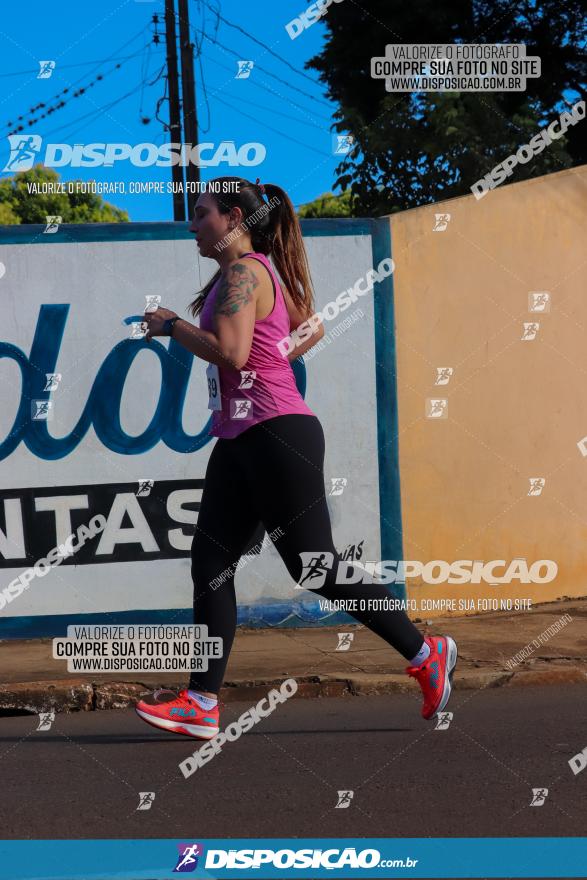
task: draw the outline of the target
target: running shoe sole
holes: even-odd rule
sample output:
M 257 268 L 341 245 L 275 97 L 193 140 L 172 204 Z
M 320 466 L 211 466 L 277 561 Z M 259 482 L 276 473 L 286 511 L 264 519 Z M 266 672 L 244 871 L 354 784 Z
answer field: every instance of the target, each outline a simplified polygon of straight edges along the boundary
M 446 636 L 447 661 L 443 694 L 439 704 L 432 717 L 437 716 L 444 708 L 447 704 L 451 694 L 451 687 L 453 674 L 455 669 L 458 657 L 458 653 L 456 643 L 450 636 Z
M 219 728 L 176 722 L 160 718 L 155 721 L 154 717 L 142 711 L 135 707 L 135 710 L 142 720 L 154 727 L 185 735 L 194 738 L 210 740 L 219 733 Z

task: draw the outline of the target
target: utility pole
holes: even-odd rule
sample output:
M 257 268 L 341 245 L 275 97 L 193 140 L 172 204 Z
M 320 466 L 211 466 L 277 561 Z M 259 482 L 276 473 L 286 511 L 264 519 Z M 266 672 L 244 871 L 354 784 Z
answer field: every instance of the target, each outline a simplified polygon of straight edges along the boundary
M 182 135 L 180 119 L 177 54 L 174 0 L 165 0 L 165 23 L 167 58 L 167 75 L 169 95 L 169 127 L 171 143 L 182 144 Z M 179 190 L 173 193 L 173 209 L 174 221 L 185 221 L 185 198 L 183 190 L 183 167 L 179 164 L 171 166 L 174 189 Z
M 196 106 L 193 58 L 193 46 L 190 40 L 188 5 L 188 0 L 178 0 L 182 92 L 183 112 L 183 125 L 185 142 L 189 144 L 190 148 L 194 147 L 198 142 L 197 110 Z M 191 162 L 186 167 L 186 182 L 196 185 L 200 180 L 200 166 Z M 194 192 L 187 191 L 188 217 L 192 218 L 197 197 L 197 186 L 193 186 Z

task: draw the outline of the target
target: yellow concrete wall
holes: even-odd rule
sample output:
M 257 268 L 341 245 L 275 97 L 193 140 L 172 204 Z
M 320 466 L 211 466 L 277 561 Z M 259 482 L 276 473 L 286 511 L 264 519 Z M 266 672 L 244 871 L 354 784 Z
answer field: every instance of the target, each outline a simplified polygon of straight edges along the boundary
M 559 573 L 550 584 L 469 585 L 428 585 L 408 580 L 408 597 L 418 600 L 429 598 L 530 598 L 532 603 L 587 594 L 587 461 L 576 445 L 587 433 L 587 247 L 587 166 L 496 189 L 478 202 L 472 195 L 397 214 L 390 218 L 393 247 L 398 378 L 399 450 L 405 560 L 506 559 L 555 560 Z M 551 313 L 535 315 L 529 311 L 528 294 L 532 291 L 551 292 Z M 425 400 L 432 397 L 448 398 L 447 419 L 426 418 Z M 521 341 L 523 323 L 535 320 L 540 324 L 536 340 Z M 436 367 L 454 367 L 448 386 L 435 386 Z M 540 496 L 528 496 L 530 477 L 545 477 L 546 483 Z M 436 213 L 452 214 L 446 232 L 433 232 Z

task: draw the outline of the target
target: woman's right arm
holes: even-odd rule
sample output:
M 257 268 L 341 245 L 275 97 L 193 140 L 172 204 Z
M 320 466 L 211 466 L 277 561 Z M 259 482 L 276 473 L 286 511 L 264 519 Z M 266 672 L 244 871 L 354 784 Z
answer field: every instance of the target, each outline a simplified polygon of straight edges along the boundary
M 324 327 L 322 321 L 310 337 L 302 342 L 299 342 L 287 356 L 290 363 L 294 360 L 302 355 L 317 343 L 324 335 Z M 295 330 L 310 317 L 310 314 L 305 314 L 300 311 L 293 302 L 287 290 L 282 288 L 290 322 L 290 333 Z

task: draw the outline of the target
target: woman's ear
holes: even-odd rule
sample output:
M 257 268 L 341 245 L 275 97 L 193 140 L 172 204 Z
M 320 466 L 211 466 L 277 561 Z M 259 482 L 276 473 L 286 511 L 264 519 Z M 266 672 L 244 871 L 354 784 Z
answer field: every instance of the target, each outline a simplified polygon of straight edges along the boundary
M 240 208 L 235 206 L 230 209 L 229 214 L 229 226 L 231 229 L 235 228 L 241 224 L 243 217 L 243 213 Z

